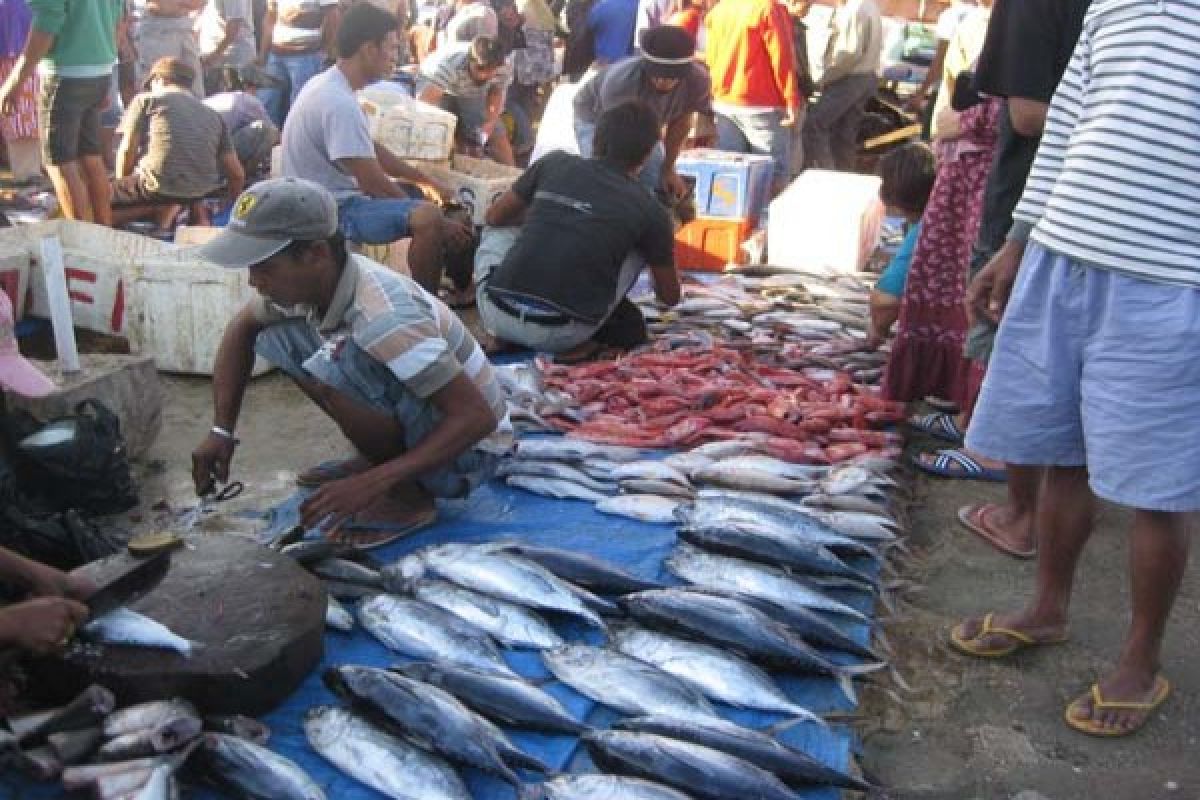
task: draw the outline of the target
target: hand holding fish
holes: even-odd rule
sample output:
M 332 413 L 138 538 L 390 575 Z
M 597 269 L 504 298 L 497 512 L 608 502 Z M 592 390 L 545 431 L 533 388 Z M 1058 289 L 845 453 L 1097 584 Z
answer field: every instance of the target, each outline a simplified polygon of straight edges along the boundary
M 12 645 L 38 655 L 43 655 L 61 651 L 70 640 L 77 626 L 85 621 L 89 613 L 87 607 L 77 601 L 63 597 L 41 597 L 0 609 L 0 644 Z

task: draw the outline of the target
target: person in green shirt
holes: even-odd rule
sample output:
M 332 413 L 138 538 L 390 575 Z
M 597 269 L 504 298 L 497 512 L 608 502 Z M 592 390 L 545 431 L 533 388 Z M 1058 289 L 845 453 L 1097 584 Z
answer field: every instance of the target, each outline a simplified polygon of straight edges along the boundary
M 34 18 L 25 46 L 13 69 L 0 88 L 0 113 L 11 114 L 19 86 L 36 71 L 41 80 L 38 113 L 44 160 L 65 218 L 111 224 L 109 185 L 101 144 L 100 114 L 109 96 L 112 72 L 117 59 L 116 30 L 124 9 L 124 0 L 28 0 Z

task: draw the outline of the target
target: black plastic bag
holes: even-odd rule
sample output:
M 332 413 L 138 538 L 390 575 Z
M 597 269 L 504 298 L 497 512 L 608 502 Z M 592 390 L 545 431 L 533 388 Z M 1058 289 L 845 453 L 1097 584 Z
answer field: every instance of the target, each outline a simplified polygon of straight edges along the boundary
M 137 504 L 138 500 L 118 418 L 112 411 L 94 398 L 78 403 L 74 413 L 43 424 L 22 411 L 10 414 L 9 427 L 20 492 L 43 508 L 53 511 L 79 510 L 91 514 L 109 514 L 127 510 Z
M 0 511 L 0 545 L 35 561 L 66 571 L 115 553 L 122 547 L 121 538 L 114 532 L 98 526 L 75 511 L 59 512 L 26 512 L 11 504 Z

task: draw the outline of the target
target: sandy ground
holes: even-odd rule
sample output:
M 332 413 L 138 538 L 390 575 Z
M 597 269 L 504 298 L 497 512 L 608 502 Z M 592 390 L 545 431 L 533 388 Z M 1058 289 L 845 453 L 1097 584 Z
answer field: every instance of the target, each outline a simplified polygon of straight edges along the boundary
M 963 503 L 1003 497 L 1000 486 L 916 479 L 910 517 L 912 555 L 900 565 L 900 577 L 914 584 L 886 625 L 895 663 L 912 691 L 866 687 L 860 726 L 864 742 L 863 766 L 886 790 L 879 798 L 945 800 L 1106 798 L 1116 800 L 1200 797 L 1200 765 L 1195 758 L 1200 730 L 1200 672 L 1191 666 L 1191 656 L 1200 650 L 1200 594 L 1194 581 L 1186 583 L 1168 634 L 1164 668 L 1176 686 L 1176 693 L 1143 733 L 1124 741 L 1093 740 L 1067 729 L 1061 718 L 1063 707 L 1098 676 L 1117 650 L 1128 615 L 1125 553 L 1127 514 L 1108 507 L 1101 512 L 1097 534 L 1083 562 L 1069 644 L 1022 655 L 1010 663 L 977 662 L 955 655 L 944 643 L 947 628 L 962 615 L 1007 607 L 1030 586 L 1034 566 L 1000 555 L 959 527 L 954 512 Z M 295 473 L 311 464 L 346 453 L 338 431 L 277 373 L 253 382 L 238 430 L 241 440 L 233 475 L 247 483 L 247 493 L 202 524 L 210 529 L 252 531 L 255 525 L 225 513 L 241 508 L 263 509 L 291 493 Z M 164 524 L 169 512 L 191 506 L 189 453 L 211 424 L 208 380 L 163 376 L 167 398 L 164 429 L 149 457 L 138 464 L 143 502 L 135 524 L 143 529 Z

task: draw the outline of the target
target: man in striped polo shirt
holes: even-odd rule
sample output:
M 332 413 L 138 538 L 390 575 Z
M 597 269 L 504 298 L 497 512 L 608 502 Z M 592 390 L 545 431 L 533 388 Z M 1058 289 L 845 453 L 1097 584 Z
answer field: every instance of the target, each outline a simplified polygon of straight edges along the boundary
M 483 351 L 453 312 L 415 282 L 359 255 L 347 254 L 338 226 L 336 200 L 318 184 L 299 179 L 279 179 L 256 184 L 237 200 L 228 227 L 198 251 L 200 256 L 224 267 L 249 269 L 249 282 L 261 295 L 232 318 L 223 337 L 214 366 L 214 426 L 193 454 L 193 477 L 198 494 L 209 492 L 216 481 L 226 482 L 236 442 L 233 433 L 256 353 L 288 374 L 307 395 L 336 422 L 360 455 L 348 461 L 315 467 L 297 477 L 299 484 L 317 489 L 301 506 L 302 523 L 309 528 L 322 527 L 330 537 L 365 548 L 379 546 L 435 521 L 434 497 L 462 497 L 490 476 L 498 459 L 513 443 L 503 395 Z
M 1102 498 L 1134 509 L 1130 548 L 1132 620 L 1115 667 L 1066 708 L 1066 723 L 1087 734 L 1116 737 L 1137 731 L 1171 692 L 1159 666 L 1164 629 L 1188 559 L 1187 515 L 1200 509 L 1200 360 L 1195 357 L 1200 344 L 1200 122 L 1200 0 L 1093 0 L 1079 42 L 1048 111 L 1043 137 L 1006 245 L 971 285 L 967 299 L 975 315 L 1002 319 L 988 373 L 966 440 L 969 448 L 1010 463 L 1048 467 L 1036 528 L 1040 535 L 1036 592 L 1023 610 L 966 620 L 951 632 L 952 643 L 972 656 L 997 657 L 1066 638 L 1068 605 L 1076 566 L 1094 525 L 1092 491 Z

